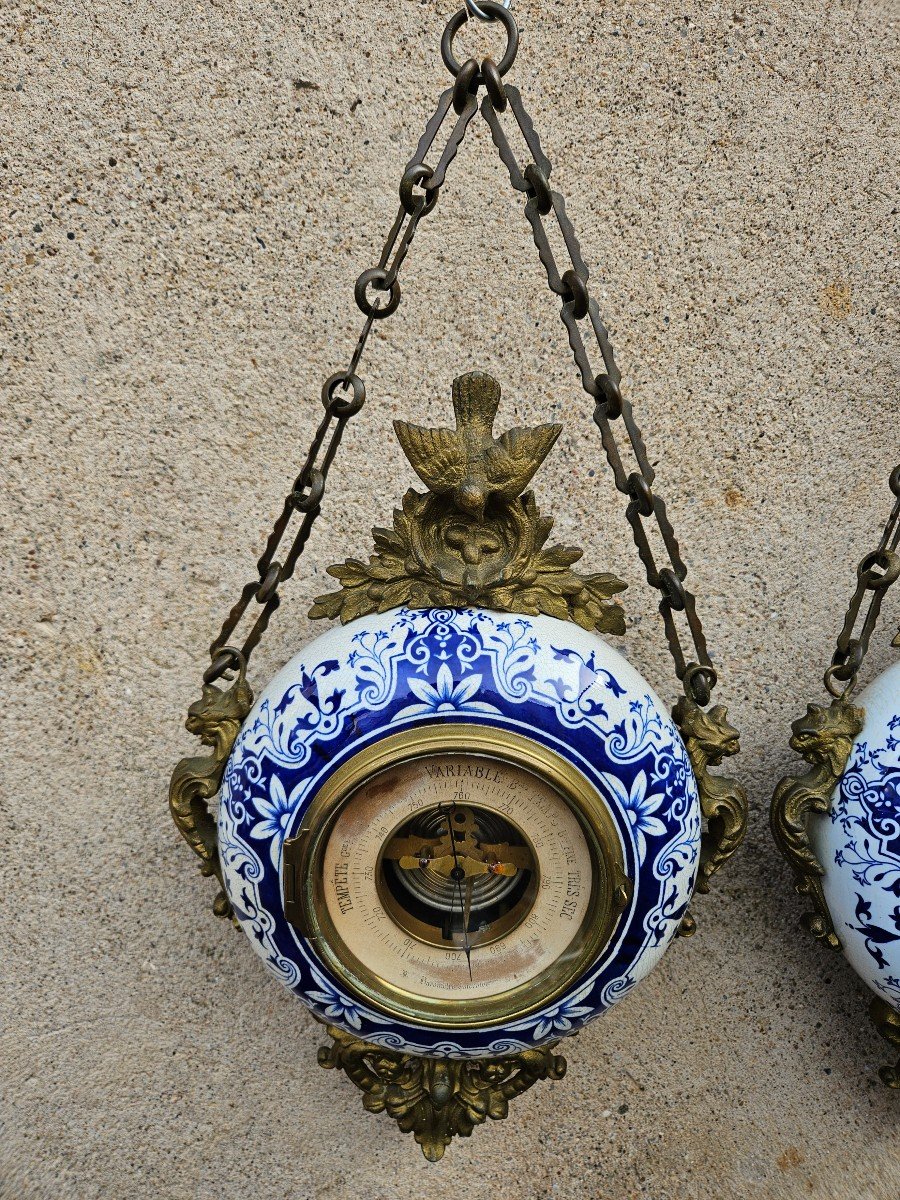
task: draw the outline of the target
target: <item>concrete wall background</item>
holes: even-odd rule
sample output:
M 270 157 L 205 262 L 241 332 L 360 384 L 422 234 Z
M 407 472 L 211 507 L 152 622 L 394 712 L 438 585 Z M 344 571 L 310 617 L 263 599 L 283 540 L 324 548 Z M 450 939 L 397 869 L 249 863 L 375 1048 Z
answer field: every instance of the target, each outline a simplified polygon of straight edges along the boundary
M 569 1045 L 569 1078 L 519 1099 L 508 1122 L 481 1129 L 434 1167 L 385 1119 L 366 1116 L 350 1083 L 315 1067 L 319 1030 L 210 908 L 213 893 L 170 823 L 164 799 L 172 763 L 194 745 L 180 726 L 198 688 L 205 648 L 247 577 L 318 417 L 321 379 L 346 363 L 360 322 L 351 297 L 356 274 L 377 260 L 403 166 L 446 79 L 436 48 L 449 8 L 405 0 L 339 6 L 293 0 L 12 3 L 1 10 L 3 105 L 0 328 L 4 421 L 3 814 L 2 1129 L 0 1195 L 11 1200 L 114 1198 L 491 1198 L 890 1200 L 899 1192 L 898 1098 L 876 1082 L 885 1049 L 865 1020 L 865 993 L 844 963 L 797 934 L 801 905 L 767 835 L 766 809 L 773 784 L 789 763 L 788 724 L 820 687 L 861 553 L 872 545 L 887 505 L 886 477 L 897 459 L 896 339 L 897 11 L 887 0 L 696 3 L 515 0 L 523 42 L 511 79 L 523 89 L 577 229 L 697 592 L 730 714 L 744 733 L 739 770 L 753 794 L 753 827 L 740 859 L 695 911 L 701 926 L 634 995 Z M 522 212 L 479 119 L 406 263 L 402 309 L 374 333 L 364 370 L 371 400 L 348 431 L 322 520 L 251 671 L 258 686 L 311 634 L 304 613 L 330 561 L 361 552 L 413 477 L 388 433 L 391 415 L 442 422 L 454 374 L 479 365 L 503 381 L 506 419 L 564 419 L 567 431 L 536 484 L 563 540 L 585 544 L 588 563 L 628 578 L 626 652 L 669 701 L 676 695 L 660 629 Z M 892 597 L 865 677 L 887 666 L 899 605 Z

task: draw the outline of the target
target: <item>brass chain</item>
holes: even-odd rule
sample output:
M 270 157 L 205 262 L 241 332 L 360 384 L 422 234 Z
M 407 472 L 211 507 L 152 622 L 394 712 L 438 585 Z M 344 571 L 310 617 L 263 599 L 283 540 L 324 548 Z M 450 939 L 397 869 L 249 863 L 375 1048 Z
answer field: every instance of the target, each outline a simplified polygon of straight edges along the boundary
M 327 477 L 346 425 L 365 402 L 365 386 L 356 372 L 374 322 L 392 315 L 401 301 L 398 273 L 421 218 L 433 209 L 449 166 L 478 107 L 477 90 L 486 88 L 481 110 L 515 189 L 526 194 L 525 213 L 551 290 L 562 299 L 561 315 L 585 392 L 595 401 L 594 416 L 617 489 L 629 498 L 626 514 L 649 583 L 661 593 L 659 607 L 675 669 L 687 696 L 702 708 L 709 703 L 716 680 L 693 595 L 684 585 L 687 572 L 663 499 L 653 489 L 655 475 L 629 401 L 621 395 L 619 370 L 595 299 L 588 290 L 589 273 L 561 195 L 549 187 L 550 165 L 517 88 L 502 82 L 517 54 L 518 34 L 512 14 L 496 0 L 479 0 L 485 14 L 505 27 L 508 47 L 498 65 L 489 57 L 480 64 L 471 58 L 460 64 L 453 55 L 453 39 L 469 16 L 465 6 L 449 20 L 441 42 L 442 58 L 456 81 L 443 93 L 400 183 L 400 207 L 377 266 L 361 273 L 355 285 L 355 299 L 366 318 L 347 370 L 332 375 L 321 389 L 325 414 L 257 565 L 258 576 L 246 584 L 210 648 L 211 664 L 203 677 L 207 684 L 247 662 L 280 602 L 279 585 L 291 577 L 319 513 Z M 503 129 L 499 115 L 510 108 L 533 161 L 521 168 Z M 570 265 L 560 273 L 543 220 L 552 212 L 562 237 Z M 253 599 L 262 606 L 240 650 L 228 643 Z M 606 371 L 598 374 L 592 369 L 579 324 L 586 319 L 590 324 Z M 424 160 L 452 109 L 457 117 L 435 168 Z M 620 420 L 638 470 L 627 470 L 613 427 Z M 651 521 L 661 539 L 667 563 L 658 567 L 645 521 Z M 295 515 L 300 519 L 283 564 L 274 558 Z M 694 656 L 687 658 L 674 614 L 683 614 Z M 369 290 L 388 297 L 381 305 L 370 298 Z
M 584 389 L 595 402 L 593 420 L 600 430 L 602 442 L 618 490 L 628 497 L 626 515 L 649 583 L 661 593 L 659 608 L 678 677 L 688 697 L 702 707 L 708 704 L 716 680 L 693 594 L 684 587 L 687 571 L 662 497 L 653 490 L 655 475 L 629 401 L 620 393 L 620 378 L 609 336 L 588 286 L 589 273 L 561 194 L 550 187 L 551 166 L 516 87 L 501 84 L 499 89 L 488 86 L 481 108 L 514 188 L 527 196 L 525 211 L 550 289 L 562 299 L 561 314 Z M 522 167 L 513 152 L 498 114 L 510 108 L 533 161 Z M 553 213 L 570 265 L 560 273 L 543 219 Z M 606 370 L 598 374 L 592 368 L 579 323 L 588 321 Z M 613 427 L 620 420 L 638 469 L 632 472 L 626 468 Z M 651 520 L 661 538 L 667 563 L 658 567 L 645 521 Z M 686 658 L 674 613 L 683 613 L 693 650 L 693 661 Z
M 825 674 L 825 685 L 830 694 L 836 697 L 849 694 L 854 688 L 876 624 L 886 592 L 900 575 L 900 464 L 890 474 L 889 486 L 894 496 L 894 502 L 876 549 L 863 557 L 857 568 L 857 586 L 850 602 L 831 663 Z M 860 614 L 867 593 L 871 594 L 865 614 L 860 623 Z
M 401 297 L 398 275 L 421 218 L 434 208 L 448 168 L 477 109 L 477 100 L 464 79 L 445 90 L 401 178 L 399 210 L 376 266 L 363 272 L 356 281 L 354 297 L 366 318 L 347 368 L 328 377 L 321 391 L 325 413 L 257 564 L 257 577 L 246 583 L 210 648 L 211 664 L 204 674 L 204 682 L 212 683 L 231 668 L 244 668 L 280 603 L 279 585 L 292 577 L 319 513 L 328 475 L 348 421 L 362 408 L 366 397 L 365 384 L 356 372 L 375 321 L 389 317 L 398 307 Z M 240 649 L 229 644 L 253 599 L 261 606 Z M 433 168 L 424 161 L 451 112 L 455 118 L 440 157 Z M 291 540 L 283 563 L 274 558 L 278 549 L 288 536 Z

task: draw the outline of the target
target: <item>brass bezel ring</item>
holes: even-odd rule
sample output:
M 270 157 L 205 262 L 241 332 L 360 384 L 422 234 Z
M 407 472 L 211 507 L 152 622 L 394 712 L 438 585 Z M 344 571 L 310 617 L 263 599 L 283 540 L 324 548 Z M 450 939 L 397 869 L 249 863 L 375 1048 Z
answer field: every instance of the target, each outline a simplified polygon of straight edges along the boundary
M 498 20 L 504 25 L 507 35 L 507 47 L 497 67 L 497 71 L 501 77 L 505 76 L 514 63 L 517 54 L 519 37 L 518 30 L 514 17 L 503 5 L 493 0 L 479 0 L 481 6 L 490 21 Z M 453 52 L 453 41 L 460 28 L 469 21 L 469 10 L 464 6 L 449 19 L 441 40 L 441 53 L 443 61 L 448 70 L 455 78 L 459 73 L 462 66 Z
M 500 727 L 463 724 L 434 724 L 391 735 L 367 746 L 342 765 L 318 790 L 304 815 L 300 829 L 291 841 L 298 843 L 299 856 L 295 877 L 302 917 L 302 932 L 328 969 L 368 1005 L 393 1017 L 431 1028 L 475 1028 L 497 1025 L 521 1018 L 554 1002 L 580 979 L 610 943 L 633 893 L 633 884 L 625 872 L 625 860 L 618 828 L 608 805 L 583 773 L 559 754 L 525 736 Z M 377 976 L 345 948 L 331 919 L 324 896 L 321 865 L 329 837 L 339 814 L 363 782 L 399 763 L 444 753 L 462 753 L 499 759 L 532 773 L 557 792 L 579 821 L 587 840 L 593 864 L 593 878 L 587 911 L 575 938 L 582 938 L 577 949 L 564 955 L 534 978 L 495 996 L 456 1000 L 448 1006 L 446 998 L 423 997 L 407 991 Z

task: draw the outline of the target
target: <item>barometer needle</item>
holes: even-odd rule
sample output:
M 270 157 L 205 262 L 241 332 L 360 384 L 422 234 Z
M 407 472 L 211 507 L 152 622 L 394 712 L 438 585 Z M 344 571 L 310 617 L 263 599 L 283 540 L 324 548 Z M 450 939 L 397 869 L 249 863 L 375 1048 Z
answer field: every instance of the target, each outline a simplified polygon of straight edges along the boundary
M 470 923 L 472 898 L 473 897 L 474 879 L 467 875 L 466 882 L 465 893 L 464 914 L 463 916 L 464 930 L 468 931 Z M 471 976 L 471 968 L 470 970 L 470 978 Z
M 462 887 L 462 879 L 464 872 L 460 869 L 453 822 L 455 811 L 455 802 L 451 806 L 448 821 L 448 828 L 454 864 L 453 874 L 463 922 L 463 946 L 466 957 L 470 980 L 472 980 L 471 951 L 468 935 L 468 916 L 463 898 Z

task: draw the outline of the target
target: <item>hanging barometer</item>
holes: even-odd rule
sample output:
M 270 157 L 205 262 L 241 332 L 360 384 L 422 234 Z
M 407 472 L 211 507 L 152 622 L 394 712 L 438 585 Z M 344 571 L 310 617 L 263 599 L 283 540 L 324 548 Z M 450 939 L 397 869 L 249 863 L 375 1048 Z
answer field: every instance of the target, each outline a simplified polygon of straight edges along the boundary
M 888 668 L 858 696 L 854 696 L 859 674 L 888 588 L 900 577 L 900 464 L 890 476 L 893 504 L 878 545 L 857 566 L 857 583 L 824 683 L 833 700 L 828 705 L 808 704 L 806 715 L 793 721 L 790 744 L 809 764 L 805 774 L 787 776 L 779 782 L 772 799 L 771 820 L 774 839 L 795 873 L 797 891 L 811 902 L 814 909 L 802 918 L 805 928 L 832 949 L 839 949 L 872 992 L 869 1015 L 878 1032 L 900 1053 L 900 661 Z M 882 1081 L 900 1090 L 900 1060 L 879 1070 Z M 892 644 L 900 647 L 900 631 Z
M 214 910 L 234 918 L 270 970 L 327 1026 L 332 1043 L 318 1052 L 321 1065 L 341 1068 L 363 1092 L 366 1109 L 386 1112 L 436 1160 L 454 1136 L 507 1113 L 508 1101 L 542 1078 L 560 1078 L 566 1068 L 556 1044 L 625 996 L 653 966 L 676 934 L 694 930 L 687 904 L 738 846 L 746 823 L 746 798 L 734 781 L 707 772 L 739 747 L 722 706 L 708 707 L 716 680 L 672 529 L 619 376 L 572 228 L 519 92 L 504 81 L 518 50 L 515 20 L 503 6 L 484 0 L 476 13 L 503 26 L 508 42 L 500 62 L 455 59 L 453 39 L 470 14 L 464 7 L 447 25 L 441 51 L 454 82 L 443 95 L 400 184 L 400 209 L 378 264 L 357 279 L 356 300 L 366 319 L 350 364 L 323 385 L 324 416 L 262 557 L 213 645 L 201 700 L 189 710 L 187 725 L 214 753 L 180 762 L 169 796 L 175 823 L 222 887 Z M 551 289 L 559 296 L 570 342 L 648 579 L 661 592 L 660 609 L 684 694 L 669 715 L 646 681 L 600 636 L 624 633 L 624 613 L 614 598 L 626 585 L 612 575 L 576 573 L 580 550 L 550 543 L 551 526 L 528 485 L 561 432 L 558 424 L 496 431 L 502 390 L 490 375 L 471 371 L 452 382 L 453 427 L 435 429 L 397 420 L 395 435 L 425 490 L 408 490 L 389 527 L 375 527 L 373 554 L 329 568 L 340 587 L 316 600 L 310 616 L 340 622 L 301 650 L 253 702 L 246 666 L 309 537 L 344 427 L 366 400 L 358 369 L 368 332 L 400 305 L 399 271 L 420 220 L 434 209 L 448 167 L 479 107 L 524 205 Z M 572 264 L 560 274 L 543 222 L 552 213 Z M 520 165 L 503 130 L 508 112 L 523 136 L 530 160 Z M 592 329 L 605 369 L 595 373 L 581 333 Z M 259 608 L 239 649 L 234 634 L 254 604 Z M 683 615 L 694 654 L 684 653 L 678 615 Z M 206 805 L 220 791 L 217 822 Z

